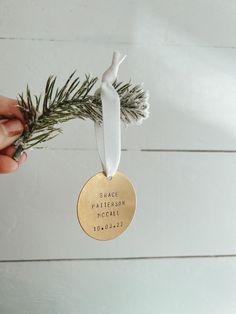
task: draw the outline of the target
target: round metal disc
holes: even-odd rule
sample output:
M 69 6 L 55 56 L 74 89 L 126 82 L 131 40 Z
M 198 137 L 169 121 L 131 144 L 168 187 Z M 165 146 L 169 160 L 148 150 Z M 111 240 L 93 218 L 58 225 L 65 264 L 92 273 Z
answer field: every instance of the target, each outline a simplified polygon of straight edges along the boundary
M 111 179 L 107 178 L 103 172 L 100 172 L 90 179 L 83 188 L 79 196 L 77 208 L 78 219 L 83 230 L 91 237 L 98 240 L 109 240 L 115 238 L 125 231 L 131 222 L 135 212 L 136 206 L 136 195 L 132 184 L 124 174 L 117 172 Z

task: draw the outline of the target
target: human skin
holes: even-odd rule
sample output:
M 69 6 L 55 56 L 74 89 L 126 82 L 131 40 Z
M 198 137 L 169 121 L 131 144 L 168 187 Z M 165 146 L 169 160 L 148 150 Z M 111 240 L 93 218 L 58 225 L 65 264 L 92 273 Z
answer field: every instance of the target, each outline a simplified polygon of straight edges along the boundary
M 17 100 L 1 96 L 0 95 L 0 173 L 3 174 L 10 173 L 16 171 L 23 163 L 27 159 L 27 155 L 24 151 L 20 157 L 19 161 L 15 161 L 12 157 L 16 150 L 13 144 L 21 135 L 23 132 L 26 124 L 23 116 L 20 110 L 17 106 Z

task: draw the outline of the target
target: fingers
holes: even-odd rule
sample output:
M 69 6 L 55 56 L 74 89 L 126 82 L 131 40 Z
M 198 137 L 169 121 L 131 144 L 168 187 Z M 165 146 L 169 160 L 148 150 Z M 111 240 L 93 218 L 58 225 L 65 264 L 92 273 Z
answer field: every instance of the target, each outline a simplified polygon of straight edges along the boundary
M 0 173 L 9 173 L 17 170 L 22 163 L 27 159 L 26 152 L 22 154 L 18 162 L 12 159 L 13 154 L 14 154 L 16 149 L 12 145 L 21 135 L 23 133 L 25 124 L 23 115 L 17 105 L 18 105 L 17 100 L 8 98 L 0 95 L 0 118 L 6 118 L 0 122 Z
M 24 163 L 24 162 L 27 158 L 27 154 L 24 152 L 21 156 L 18 162 L 17 162 L 11 158 L 15 152 L 16 150 L 16 148 L 12 146 L 9 147 L 5 149 L 0 152 L 0 173 L 3 174 L 10 173 L 16 171 L 19 167 L 20 165 Z
M 22 121 L 24 124 L 24 118 L 18 106 L 17 107 L 18 103 L 17 100 L 9 98 L 2 96 L 0 96 L 0 116 L 5 116 L 3 117 L 11 118 L 15 117 Z
M 0 125 L 0 149 L 7 147 L 15 142 L 20 136 L 23 133 L 24 127 L 21 121 L 17 119 L 11 119 L 9 120 L 4 120 L 4 122 L 1 122 Z
M 13 172 L 17 170 L 19 166 L 18 163 L 11 158 L 7 156 L 1 155 L 0 156 L 0 173 L 4 174 L 7 173 Z

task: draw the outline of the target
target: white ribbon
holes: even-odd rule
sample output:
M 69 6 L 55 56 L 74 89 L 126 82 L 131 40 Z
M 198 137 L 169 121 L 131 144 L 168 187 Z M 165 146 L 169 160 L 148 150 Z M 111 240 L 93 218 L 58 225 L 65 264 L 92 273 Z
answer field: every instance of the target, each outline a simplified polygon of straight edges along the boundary
M 98 151 L 103 168 L 104 173 L 105 172 L 106 176 L 110 178 L 114 176 L 119 166 L 121 153 L 121 146 L 120 123 L 120 99 L 118 94 L 114 88 L 112 84 L 115 80 L 117 76 L 119 67 L 121 63 L 122 63 L 126 56 L 118 52 L 114 52 L 111 65 L 104 73 L 102 77 L 102 81 L 100 90 L 101 92 L 102 108 L 103 122 L 101 126 L 95 122 L 95 131 L 97 143 Z

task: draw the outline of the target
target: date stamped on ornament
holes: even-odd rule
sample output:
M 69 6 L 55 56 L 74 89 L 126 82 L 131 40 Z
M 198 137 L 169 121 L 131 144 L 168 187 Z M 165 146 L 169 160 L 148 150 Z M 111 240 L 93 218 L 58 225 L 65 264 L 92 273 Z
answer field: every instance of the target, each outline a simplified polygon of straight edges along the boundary
M 118 171 L 110 181 L 102 171 L 90 179 L 83 188 L 79 196 L 77 207 L 78 220 L 83 230 L 91 237 L 98 240 L 110 240 L 115 238 L 121 234 L 126 230 L 133 219 L 136 207 L 136 194 L 133 186 L 126 176 Z

